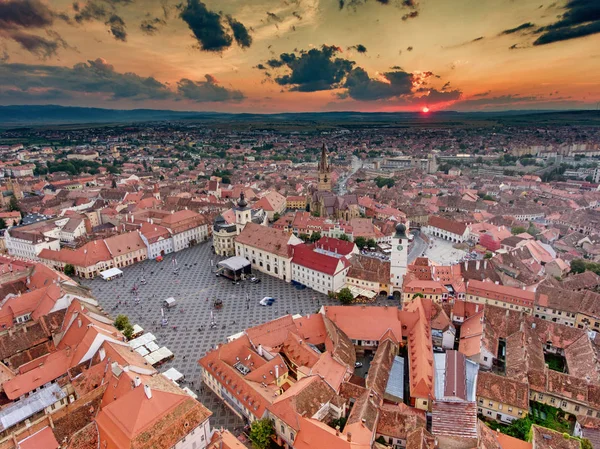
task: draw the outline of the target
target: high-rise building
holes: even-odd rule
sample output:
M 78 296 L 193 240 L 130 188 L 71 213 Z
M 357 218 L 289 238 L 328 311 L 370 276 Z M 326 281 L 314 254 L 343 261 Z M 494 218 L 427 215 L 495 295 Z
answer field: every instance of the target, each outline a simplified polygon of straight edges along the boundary
M 406 233 L 406 226 L 400 222 L 396 227 L 396 232 L 392 239 L 391 245 L 392 243 L 390 262 L 391 262 L 390 271 L 390 283 L 394 292 L 396 291 L 401 292 L 403 280 L 403 278 L 407 271 L 408 259 L 408 246 L 409 242 Z

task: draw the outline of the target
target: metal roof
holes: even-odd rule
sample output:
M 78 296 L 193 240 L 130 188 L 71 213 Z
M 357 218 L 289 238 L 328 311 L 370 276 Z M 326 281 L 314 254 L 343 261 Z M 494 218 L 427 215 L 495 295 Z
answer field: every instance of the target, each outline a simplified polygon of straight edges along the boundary
M 241 270 L 248 266 L 250 266 L 250 262 L 246 258 L 238 256 L 234 256 L 222 261 L 218 263 L 218 266 L 223 267 L 232 271 L 236 271 Z
M 405 365 L 404 362 L 404 358 L 395 355 L 392 366 L 386 387 L 385 393 L 397 398 L 404 399 L 404 373 L 405 373 L 404 369 Z
M 51 385 L 36 392 L 23 399 L 8 406 L 0 411 L 0 432 L 23 421 L 53 404 L 66 397 L 66 393 L 62 390 L 58 384 L 52 383 Z

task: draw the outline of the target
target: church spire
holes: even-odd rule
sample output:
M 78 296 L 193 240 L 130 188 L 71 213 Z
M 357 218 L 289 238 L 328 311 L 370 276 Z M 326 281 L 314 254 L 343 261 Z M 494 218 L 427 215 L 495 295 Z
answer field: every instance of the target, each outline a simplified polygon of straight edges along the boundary
M 322 147 L 320 163 L 319 164 L 319 172 L 321 173 L 328 172 L 329 170 L 329 166 L 326 145 L 323 143 Z

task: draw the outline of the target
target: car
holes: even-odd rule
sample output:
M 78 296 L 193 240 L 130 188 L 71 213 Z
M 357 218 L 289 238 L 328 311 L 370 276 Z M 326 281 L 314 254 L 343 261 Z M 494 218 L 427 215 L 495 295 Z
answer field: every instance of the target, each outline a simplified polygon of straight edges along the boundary
M 263 299 L 259 301 L 259 304 L 262 306 L 272 306 L 275 301 L 275 299 L 271 297 L 264 297 Z
M 253 276 L 248 280 L 252 283 L 256 284 L 261 282 L 262 281 L 258 278 L 254 276 Z
M 364 365 L 363 364 L 362 362 L 355 362 L 354 366 L 356 367 L 354 368 L 360 368 Z

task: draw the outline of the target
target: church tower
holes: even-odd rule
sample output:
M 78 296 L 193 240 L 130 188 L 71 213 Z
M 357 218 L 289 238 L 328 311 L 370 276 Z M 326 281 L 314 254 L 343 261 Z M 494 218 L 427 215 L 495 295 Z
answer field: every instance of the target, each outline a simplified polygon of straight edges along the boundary
M 406 226 L 400 222 L 396 227 L 396 232 L 392 239 L 391 245 L 392 243 L 390 262 L 390 283 L 394 292 L 401 292 L 402 290 L 403 277 L 407 273 L 408 257 L 408 238 L 406 235 Z
M 331 191 L 332 188 L 331 183 L 331 170 L 328 159 L 325 143 L 322 147 L 321 158 L 318 167 L 318 191 Z
M 239 200 L 234 208 L 235 213 L 236 221 L 237 234 L 239 235 L 244 228 L 247 223 L 251 221 L 251 208 L 249 207 L 244 195 L 243 191 L 241 191 Z
M 153 189 L 153 194 L 154 198 L 160 201 L 160 194 L 159 187 L 157 183 L 155 183 Z

